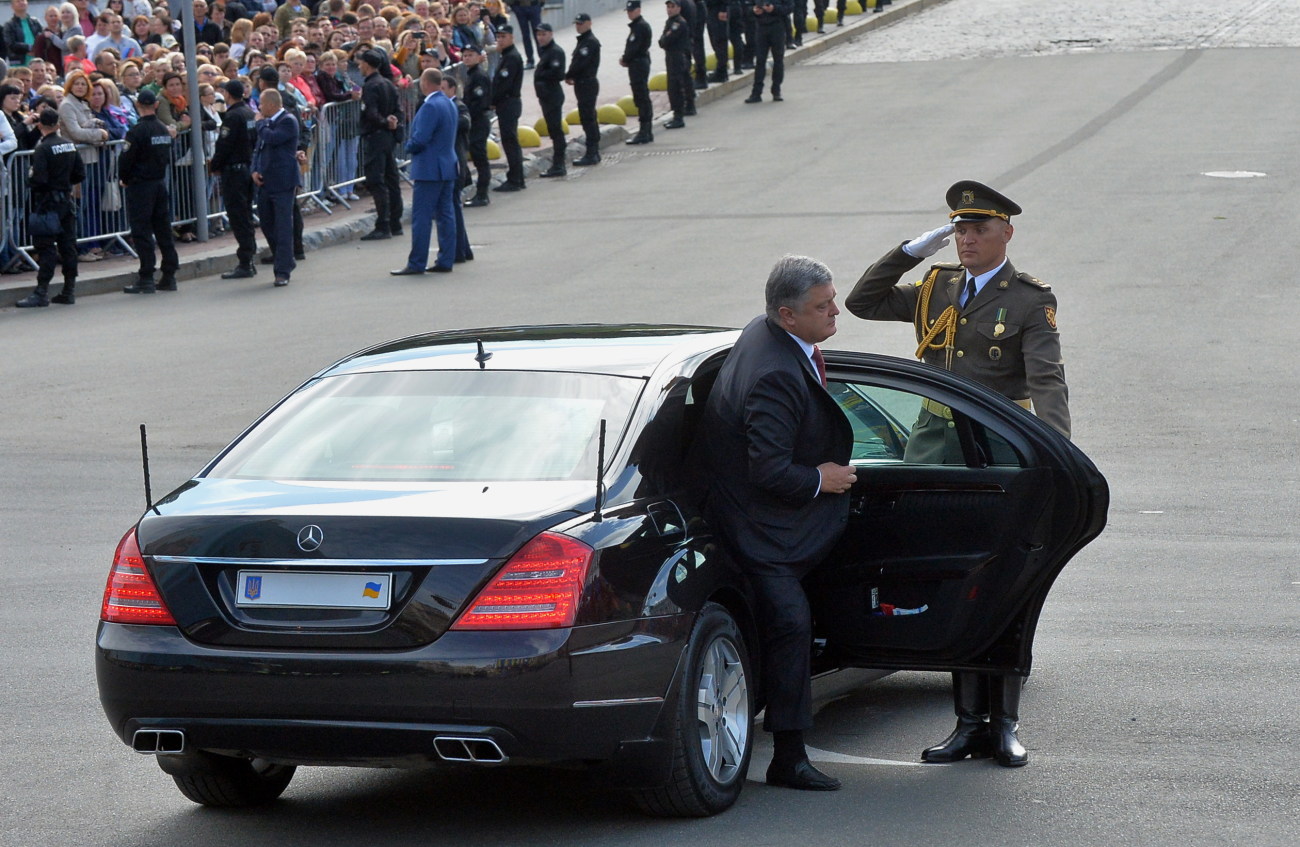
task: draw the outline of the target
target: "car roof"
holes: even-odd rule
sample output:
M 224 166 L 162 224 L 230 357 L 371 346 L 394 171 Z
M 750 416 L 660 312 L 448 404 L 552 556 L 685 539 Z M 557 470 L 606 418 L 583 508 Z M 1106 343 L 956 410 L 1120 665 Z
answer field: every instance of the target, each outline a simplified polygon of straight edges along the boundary
M 479 370 L 479 344 L 490 357 L 482 363 L 484 369 L 583 372 L 647 378 L 666 360 L 680 360 L 732 345 L 740 330 L 709 326 L 630 324 L 572 324 L 566 325 L 513 326 L 431 332 L 386 342 L 350 355 L 322 372 L 317 376 L 405 370 Z

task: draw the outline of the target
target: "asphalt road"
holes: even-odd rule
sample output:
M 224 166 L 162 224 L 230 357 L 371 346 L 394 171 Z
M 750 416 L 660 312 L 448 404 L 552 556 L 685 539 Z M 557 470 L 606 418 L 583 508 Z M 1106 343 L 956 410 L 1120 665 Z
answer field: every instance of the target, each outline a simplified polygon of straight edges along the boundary
M 314 253 L 289 286 L 205 280 L 150 298 L 103 296 L 33 314 L 0 309 L 0 515 L 0 637 L 3 648 L 0 844 L 135 847 L 232 844 L 323 845 L 442 843 L 531 845 L 1168 844 L 1292 845 L 1300 841 L 1297 633 L 1300 459 L 1300 323 L 1295 319 L 1300 95 L 1293 82 L 1300 49 L 1276 48 L 1108 53 L 799 67 L 787 75 L 786 103 L 752 106 L 730 96 L 643 152 L 607 155 L 603 166 L 467 213 L 477 260 L 450 275 L 392 279 L 406 243 L 350 244 Z M 1096 459 L 1113 486 L 1110 528 L 1065 570 L 1043 615 L 1021 721 L 1032 764 L 1014 772 L 986 763 L 915 766 L 917 753 L 951 728 L 946 679 L 902 673 L 825 705 L 808 739 L 846 790 L 813 796 L 750 783 L 735 809 L 712 820 L 648 821 L 576 776 L 496 771 L 459 775 L 302 769 L 280 803 L 251 812 L 215 812 L 190 805 L 148 759 L 130 752 L 111 733 L 97 704 L 91 655 L 98 605 L 114 546 L 142 509 L 137 424 L 149 422 L 155 492 L 178 485 L 258 413 L 322 365 L 374 341 L 435 328 L 550 321 L 675 321 L 739 325 L 760 310 L 762 281 L 781 252 L 807 253 L 828 262 L 845 293 L 865 266 L 894 244 L 943 222 L 942 191 L 959 177 L 987 180 L 1025 206 L 1010 251 L 1013 262 L 1056 286 L 1078 443 Z M 846 315 L 833 346 L 909 355 L 908 326 L 867 324 Z M 1207 177 L 1210 171 L 1260 171 L 1251 180 Z

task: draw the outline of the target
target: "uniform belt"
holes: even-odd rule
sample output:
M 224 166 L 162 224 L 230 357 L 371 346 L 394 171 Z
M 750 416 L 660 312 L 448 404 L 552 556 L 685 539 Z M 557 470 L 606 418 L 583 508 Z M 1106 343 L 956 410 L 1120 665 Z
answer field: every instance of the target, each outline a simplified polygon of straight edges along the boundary
M 922 403 L 922 408 L 934 415 L 948 420 L 952 420 L 953 416 L 951 408 L 945 405 L 940 404 L 927 398 L 923 398 Z M 1032 411 L 1032 404 L 1030 399 L 1019 399 L 1012 401 L 1028 411 Z
M 225 170 L 226 169 L 234 170 L 241 169 L 247 169 L 251 167 L 250 163 L 227 163 L 223 166 Z

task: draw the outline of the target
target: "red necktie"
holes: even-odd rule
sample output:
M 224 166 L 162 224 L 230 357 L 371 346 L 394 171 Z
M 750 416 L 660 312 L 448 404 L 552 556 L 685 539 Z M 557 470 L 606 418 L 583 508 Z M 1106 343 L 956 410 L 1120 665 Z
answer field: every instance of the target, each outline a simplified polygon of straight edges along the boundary
M 818 346 L 814 345 L 811 358 L 817 370 L 821 384 L 825 388 L 827 384 L 826 370 L 824 358 Z

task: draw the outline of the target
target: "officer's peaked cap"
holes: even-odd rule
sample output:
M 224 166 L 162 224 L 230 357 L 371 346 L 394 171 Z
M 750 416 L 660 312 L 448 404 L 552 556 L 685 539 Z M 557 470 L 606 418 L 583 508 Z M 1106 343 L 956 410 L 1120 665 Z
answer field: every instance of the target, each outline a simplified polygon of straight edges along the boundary
M 946 201 L 952 212 L 949 217 L 953 222 L 986 220 L 990 218 L 998 218 L 1008 222 L 1013 215 L 1021 214 L 1022 210 L 1020 206 L 1002 194 L 987 186 L 972 180 L 963 180 L 952 185 L 946 194 Z

